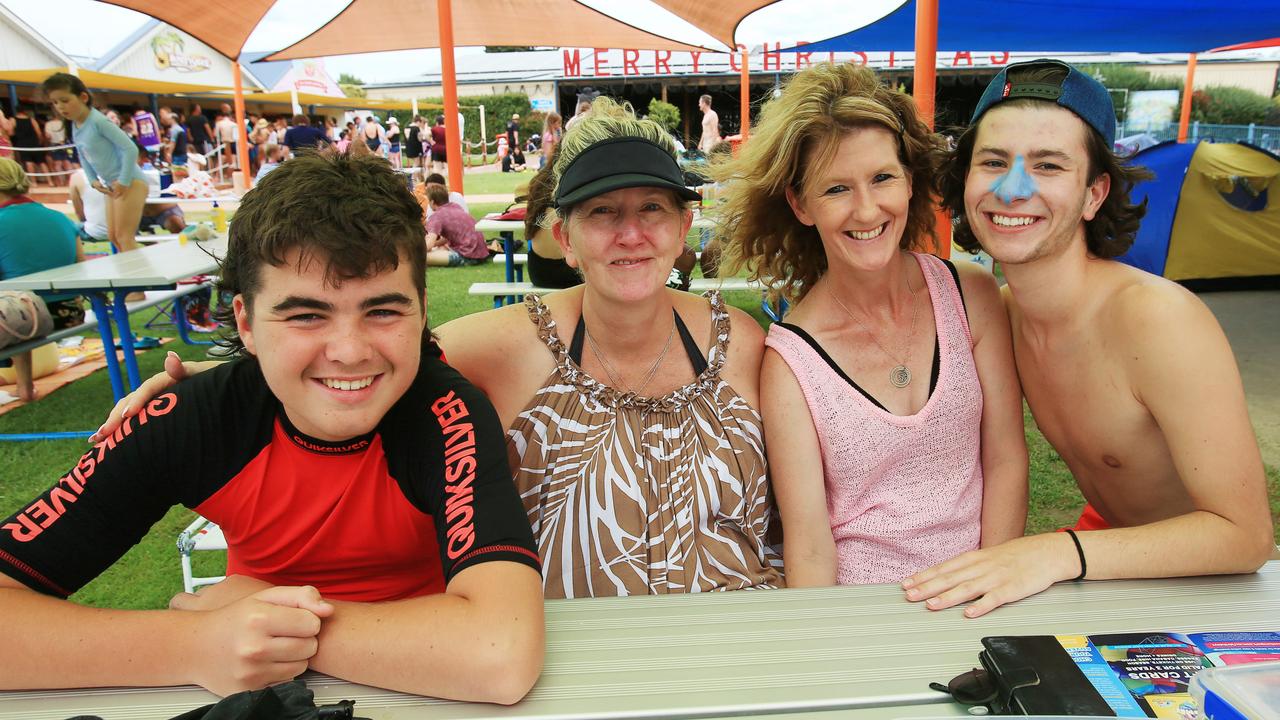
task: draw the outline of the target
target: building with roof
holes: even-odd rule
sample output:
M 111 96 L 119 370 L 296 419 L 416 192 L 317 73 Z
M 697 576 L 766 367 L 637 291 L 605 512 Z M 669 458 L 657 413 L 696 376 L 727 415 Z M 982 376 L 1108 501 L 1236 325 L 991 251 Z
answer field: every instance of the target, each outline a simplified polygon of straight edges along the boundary
M 535 110 L 573 114 L 578 98 L 605 94 L 627 100 L 642 113 L 650 98 L 659 98 L 679 107 L 686 139 L 697 133 L 698 96 L 711 94 L 724 134 L 735 134 L 740 126 L 740 56 L 725 53 L 588 48 L 568 48 L 456 56 L 456 69 L 459 98 L 508 93 L 526 94 Z M 820 61 L 851 62 L 873 66 L 886 82 L 910 92 L 913 82 L 914 52 L 781 53 L 782 43 L 772 43 L 749 58 L 751 106 L 759 108 L 794 71 Z M 937 121 L 940 127 L 965 123 L 987 83 L 1006 64 L 1043 56 L 1039 53 L 972 51 L 937 53 Z M 1275 91 L 1280 62 L 1280 53 L 1273 49 L 1202 55 L 1197 65 L 1196 87 L 1220 84 L 1243 86 L 1269 96 Z M 1059 53 L 1052 55 L 1072 63 L 1115 63 L 1139 65 L 1154 75 L 1185 77 L 1186 54 L 1148 55 L 1133 53 Z M 370 97 L 438 98 L 443 94 L 439 67 L 429 67 L 398 82 L 369 84 L 364 87 Z

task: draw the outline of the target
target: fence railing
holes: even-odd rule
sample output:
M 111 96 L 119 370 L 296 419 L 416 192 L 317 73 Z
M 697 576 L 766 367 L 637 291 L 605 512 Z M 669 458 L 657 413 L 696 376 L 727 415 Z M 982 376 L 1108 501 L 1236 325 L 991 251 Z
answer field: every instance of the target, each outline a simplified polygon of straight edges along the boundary
M 1215 142 L 1246 142 L 1280 154 L 1280 127 L 1253 124 L 1245 125 L 1232 125 L 1192 122 L 1188 129 L 1188 141 L 1207 140 Z M 1117 127 L 1117 138 L 1140 133 L 1147 133 L 1155 137 L 1160 141 L 1177 140 L 1178 124 L 1171 124 L 1157 130 L 1141 129 L 1126 129 L 1123 121 Z

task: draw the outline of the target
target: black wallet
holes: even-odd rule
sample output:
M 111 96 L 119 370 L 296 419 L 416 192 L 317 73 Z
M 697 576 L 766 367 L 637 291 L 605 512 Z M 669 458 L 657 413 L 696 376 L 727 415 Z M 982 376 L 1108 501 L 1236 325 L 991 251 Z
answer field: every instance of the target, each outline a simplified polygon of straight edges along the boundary
M 1075 662 L 1053 635 L 1040 636 L 997 636 L 982 638 L 984 649 L 978 656 L 984 669 L 970 671 L 952 680 L 945 689 L 959 702 L 971 705 L 982 705 L 999 715 L 1074 715 L 1114 717 L 1115 713 L 1080 670 Z

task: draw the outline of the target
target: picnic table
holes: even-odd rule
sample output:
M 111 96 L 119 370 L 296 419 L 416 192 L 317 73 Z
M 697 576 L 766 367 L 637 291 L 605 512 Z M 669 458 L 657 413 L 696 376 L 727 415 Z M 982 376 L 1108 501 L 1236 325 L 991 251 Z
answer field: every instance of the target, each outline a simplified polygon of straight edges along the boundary
M 223 195 L 212 197 L 184 198 L 163 195 L 161 196 L 147 196 L 145 203 L 149 205 L 168 204 L 176 204 L 180 206 L 187 207 L 216 203 L 220 205 L 237 204 L 242 200 L 239 196 L 231 195 Z
M 958 608 L 934 613 L 906 601 L 897 585 L 882 585 L 547 601 L 546 666 L 536 686 L 522 702 L 510 707 L 449 701 L 390 692 L 310 673 L 304 676 L 319 705 L 353 698 L 357 715 L 382 720 L 429 717 L 436 720 L 492 718 L 674 718 L 741 717 L 760 714 L 804 720 L 870 720 L 966 716 L 948 697 L 927 687 L 975 667 L 983 636 L 1164 631 L 1275 631 L 1280 613 L 1280 561 L 1272 561 L 1256 574 L 1133 581 L 1066 582 L 978 619 L 965 619 Z M 167 718 L 215 699 L 197 687 L 151 689 L 99 689 L 0 693 L 0 720 L 59 720 L 79 714 L 134 720 Z
M 114 396 L 119 401 L 126 393 L 115 352 L 112 351 L 115 334 L 119 334 L 128 381 L 131 388 L 139 387 L 141 380 L 134 349 L 134 339 L 130 327 L 126 297 L 130 292 L 173 288 L 179 280 L 216 271 L 218 263 L 210 253 L 225 253 L 225 238 L 203 243 L 164 242 L 123 253 L 99 257 L 86 261 L 0 281 L 0 290 L 22 290 L 53 293 L 76 293 L 86 296 L 90 301 L 106 351 L 105 358 Z

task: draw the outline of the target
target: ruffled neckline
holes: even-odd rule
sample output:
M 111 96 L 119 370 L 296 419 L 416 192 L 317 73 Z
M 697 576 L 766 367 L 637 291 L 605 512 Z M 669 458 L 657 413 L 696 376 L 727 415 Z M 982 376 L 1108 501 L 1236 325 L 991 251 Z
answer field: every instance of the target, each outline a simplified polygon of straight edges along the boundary
M 557 332 L 557 324 L 539 295 L 531 294 L 525 295 L 525 304 L 531 319 L 537 327 L 539 336 L 552 353 L 556 361 L 556 373 L 564 382 L 574 385 L 585 395 L 597 402 L 613 408 L 627 408 L 653 412 L 667 412 L 679 410 L 704 393 L 713 392 L 721 381 L 720 374 L 724 364 L 729 337 L 729 317 L 719 292 L 712 290 L 704 295 L 709 301 L 716 338 L 709 350 L 706 369 L 689 383 L 658 397 L 641 396 L 632 392 L 619 390 L 595 378 L 574 362 Z

